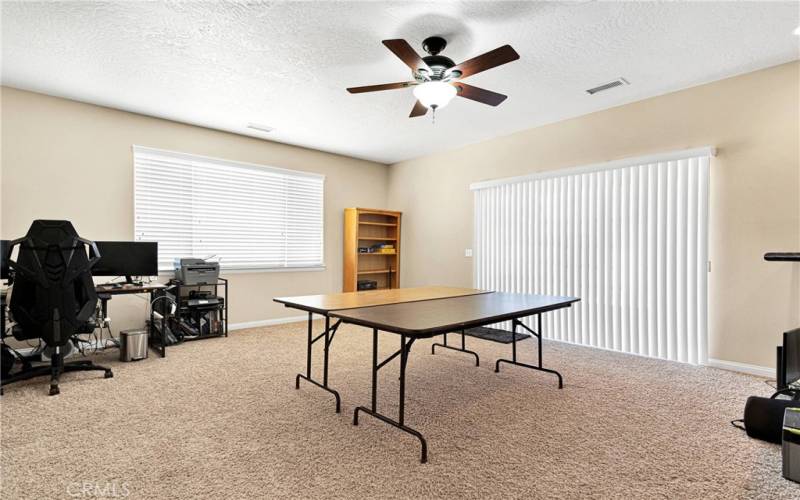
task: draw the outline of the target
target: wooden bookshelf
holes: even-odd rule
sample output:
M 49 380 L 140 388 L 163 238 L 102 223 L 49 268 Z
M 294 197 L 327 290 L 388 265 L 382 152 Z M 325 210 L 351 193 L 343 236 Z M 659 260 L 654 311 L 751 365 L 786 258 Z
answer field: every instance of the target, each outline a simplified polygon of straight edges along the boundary
M 401 212 L 387 210 L 358 208 L 346 208 L 344 212 L 344 261 L 343 292 L 357 291 L 357 283 L 361 278 L 376 281 L 379 290 L 399 288 Z M 359 247 L 366 248 L 380 244 L 394 245 L 394 253 L 359 253 Z

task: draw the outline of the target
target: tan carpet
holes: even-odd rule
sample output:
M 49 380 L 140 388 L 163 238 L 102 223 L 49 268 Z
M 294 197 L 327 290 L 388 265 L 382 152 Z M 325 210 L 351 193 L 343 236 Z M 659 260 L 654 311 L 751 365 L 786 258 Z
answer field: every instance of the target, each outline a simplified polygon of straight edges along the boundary
M 500 375 L 493 372 L 494 359 L 508 356 L 511 347 L 468 338 L 468 346 L 481 353 L 482 366 L 475 369 L 471 356 L 445 351 L 431 357 L 429 340 L 413 347 L 408 367 L 407 424 L 423 432 L 430 444 L 430 464 L 420 465 L 418 440 L 365 415 L 358 428 L 351 425 L 354 406 L 369 403 L 370 331 L 350 326 L 342 327 L 333 345 L 331 382 L 343 395 L 343 413 L 335 415 L 332 396 L 306 383 L 294 390 L 294 377 L 306 360 L 303 323 L 235 332 L 228 338 L 190 343 L 170 349 L 167 358 L 125 364 L 114 361 L 115 352 L 98 357 L 113 364 L 115 378 L 107 380 L 94 373 L 64 375 L 61 396 L 48 397 L 45 379 L 9 387 L 2 399 L 2 498 L 72 498 L 86 482 L 90 491 L 132 498 L 422 498 L 445 497 L 494 498 L 800 498 L 800 487 L 780 477 L 780 447 L 750 440 L 728 422 L 740 416 L 747 395 L 770 393 L 761 379 L 708 368 L 700 368 L 556 343 L 545 343 L 545 364 L 563 372 L 566 388 L 558 391 L 554 376 L 505 365 Z M 397 364 L 396 360 L 381 372 L 380 409 L 393 415 L 397 405 Z M 382 355 L 389 355 L 400 343 L 397 336 L 382 333 Z M 520 343 L 523 359 L 535 360 L 535 342 Z

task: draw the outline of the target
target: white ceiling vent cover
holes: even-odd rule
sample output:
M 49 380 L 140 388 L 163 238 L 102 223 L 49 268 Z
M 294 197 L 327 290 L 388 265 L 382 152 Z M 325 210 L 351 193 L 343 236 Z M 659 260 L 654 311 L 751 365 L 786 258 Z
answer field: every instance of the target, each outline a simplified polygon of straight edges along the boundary
M 629 82 L 625 79 L 620 77 L 620 78 L 604 84 L 586 90 L 587 93 L 591 95 L 625 85 L 629 85 Z
M 266 133 L 270 133 L 270 132 L 274 131 L 274 128 L 266 125 L 255 123 L 247 123 L 247 128 Z

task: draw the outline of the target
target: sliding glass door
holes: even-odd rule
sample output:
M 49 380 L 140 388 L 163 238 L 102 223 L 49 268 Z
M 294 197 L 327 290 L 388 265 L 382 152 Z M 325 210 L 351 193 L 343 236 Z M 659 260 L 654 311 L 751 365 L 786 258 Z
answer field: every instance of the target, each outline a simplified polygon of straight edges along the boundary
M 475 287 L 499 291 L 578 296 L 582 300 L 572 308 L 546 316 L 543 327 L 546 338 L 689 363 L 704 363 L 707 356 L 707 228 L 709 165 L 713 149 L 701 149 L 550 172 L 506 180 L 490 181 L 473 185 L 475 200 Z

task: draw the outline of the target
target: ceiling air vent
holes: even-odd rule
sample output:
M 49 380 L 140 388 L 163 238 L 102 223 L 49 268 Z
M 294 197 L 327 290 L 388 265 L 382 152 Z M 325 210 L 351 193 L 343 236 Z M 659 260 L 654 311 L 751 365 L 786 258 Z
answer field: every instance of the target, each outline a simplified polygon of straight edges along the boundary
M 595 87 L 585 91 L 591 95 L 611 89 L 617 87 L 627 85 L 630 83 L 625 79 L 623 78 L 619 78 L 612 81 Z
M 248 128 L 262 132 L 267 133 L 273 132 L 274 128 L 266 125 L 254 123 L 248 123 L 247 128 Z

